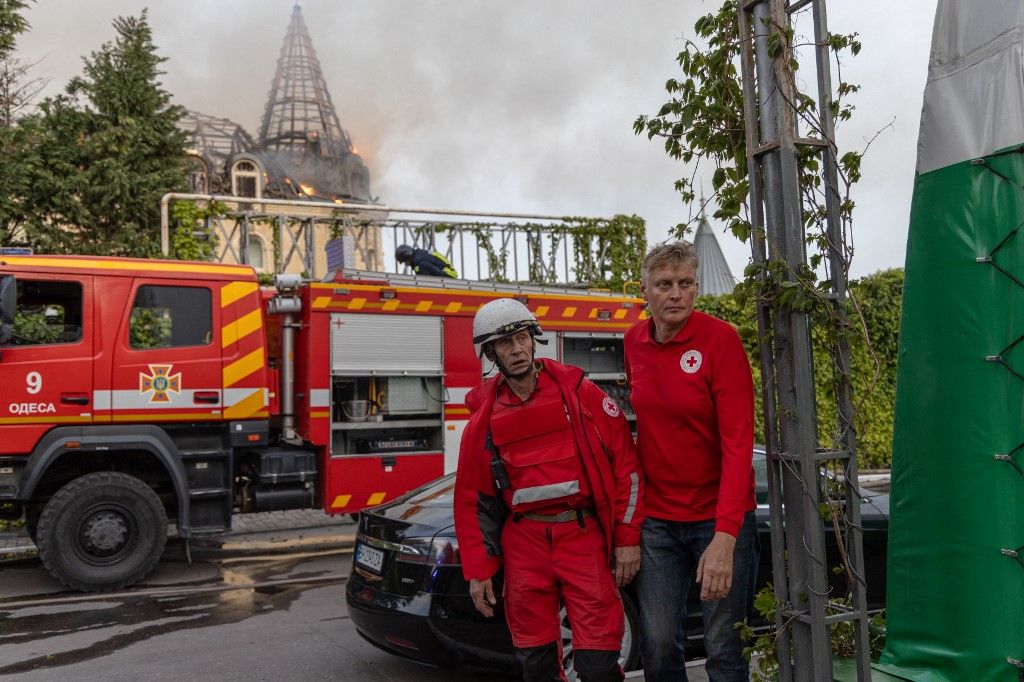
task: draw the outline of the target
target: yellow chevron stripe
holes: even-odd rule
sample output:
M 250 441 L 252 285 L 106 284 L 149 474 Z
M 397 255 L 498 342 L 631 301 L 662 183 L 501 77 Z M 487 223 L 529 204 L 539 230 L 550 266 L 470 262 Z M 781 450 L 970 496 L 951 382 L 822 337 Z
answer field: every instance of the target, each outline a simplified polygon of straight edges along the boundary
M 583 321 L 553 320 L 549 323 L 552 327 L 559 328 L 565 327 L 578 328 L 593 328 L 605 330 L 619 330 L 624 331 L 634 324 L 632 321 L 627 321 L 619 322 L 599 320 L 589 321 Z
M 368 497 L 367 504 L 369 506 L 374 506 L 379 504 L 384 501 L 386 496 L 386 492 L 375 492 Z
M 222 327 L 222 347 L 226 347 L 262 328 L 262 314 L 260 310 L 256 309 L 232 322 Z
M 240 419 L 250 417 L 265 407 L 264 390 L 261 388 L 254 391 L 244 398 L 232 405 L 224 408 L 223 415 L 225 419 Z
M 537 308 L 535 313 L 537 317 L 541 317 L 546 316 L 549 311 L 550 307 L 546 305 L 542 305 Z
M 572 317 L 576 314 L 577 308 L 573 306 L 568 306 L 563 310 L 562 317 L 568 318 Z
M 419 301 L 415 306 L 415 312 L 430 312 L 433 302 L 434 301 L 429 300 Z
M 382 303 L 381 308 L 382 311 L 395 311 L 399 306 L 401 302 L 397 299 L 393 299 Z
M 615 319 L 622 319 L 626 317 L 629 311 L 626 309 L 619 309 L 615 311 L 614 316 Z
M 264 366 L 263 348 L 261 347 L 227 366 L 223 370 L 223 388 L 229 388 L 241 380 Z
M 357 310 L 362 308 L 367 302 L 367 298 L 354 298 L 348 303 L 348 308 L 352 310 Z
M 597 318 L 598 310 L 597 308 L 592 308 L 589 313 L 588 316 L 589 318 L 593 319 Z
M 322 309 L 327 308 L 331 301 L 331 297 L 327 296 L 317 296 L 314 300 L 312 306 L 315 309 Z
M 244 297 L 254 292 L 258 289 L 258 283 L 254 282 L 231 282 L 221 288 L 221 308 L 226 307 L 234 303 Z
M 348 506 L 351 499 L 353 495 L 338 495 L 334 500 L 331 505 L 332 508 L 343 508 Z
M 459 301 L 448 302 L 444 313 L 451 314 L 458 313 L 462 307 L 463 303 Z
M 326 410 L 324 411 L 314 411 L 309 413 L 310 418 L 326 418 L 330 416 L 330 410 Z
M 42 257 L 34 256 L 3 256 L 4 262 L 9 265 L 30 267 L 82 269 L 84 268 L 129 271 L 136 273 L 154 272 L 175 273 L 211 274 L 242 276 L 253 276 L 253 271 L 249 266 L 229 265 L 208 265 L 190 262 L 178 262 L 150 261 L 143 264 L 136 260 L 113 260 L 107 261 L 76 258 Z
M 554 293 L 549 294 L 534 293 L 530 292 L 529 297 L 530 301 L 545 301 L 560 302 L 564 301 L 587 302 L 592 304 L 607 303 L 618 305 L 625 301 L 644 305 L 644 300 L 634 296 L 602 295 L 570 295 Z M 472 297 L 492 299 L 501 297 L 506 298 L 512 297 L 512 293 L 489 291 L 477 291 L 429 288 L 425 287 L 414 288 L 402 287 L 389 287 L 395 290 L 400 298 L 406 295 L 419 296 L 429 294 L 447 296 Z M 382 289 L 382 285 L 360 285 L 345 283 L 345 287 L 354 293 L 359 292 L 375 293 Z M 328 290 L 332 291 L 339 285 L 333 284 L 314 283 L 310 285 L 313 290 Z

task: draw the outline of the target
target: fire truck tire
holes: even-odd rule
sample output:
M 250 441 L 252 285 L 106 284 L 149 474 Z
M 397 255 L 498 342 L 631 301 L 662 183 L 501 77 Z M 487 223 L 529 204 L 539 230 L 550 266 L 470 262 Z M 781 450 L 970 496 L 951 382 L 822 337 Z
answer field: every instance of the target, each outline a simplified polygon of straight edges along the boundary
M 40 558 L 47 569 L 56 579 L 69 588 L 87 592 L 101 592 L 119 589 L 136 583 L 151 571 L 162 554 L 167 539 L 167 518 L 161 501 L 153 490 L 137 478 L 118 472 L 99 472 L 80 477 L 66 484 L 46 504 L 40 517 L 37 533 Z

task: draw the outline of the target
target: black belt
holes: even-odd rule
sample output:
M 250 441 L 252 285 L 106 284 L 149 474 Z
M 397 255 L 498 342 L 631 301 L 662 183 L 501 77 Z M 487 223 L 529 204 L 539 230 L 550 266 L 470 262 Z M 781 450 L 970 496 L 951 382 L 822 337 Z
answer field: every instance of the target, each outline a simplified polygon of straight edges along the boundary
M 518 514 L 518 517 L 541 522 L 556 523 L 574 521 L 580 521 L 584 518 L 595 516 L 595 510 L 591 508 L 583 508 L 581 509 L 570 509 L 554 514 L 545 514 L 529 512 Z

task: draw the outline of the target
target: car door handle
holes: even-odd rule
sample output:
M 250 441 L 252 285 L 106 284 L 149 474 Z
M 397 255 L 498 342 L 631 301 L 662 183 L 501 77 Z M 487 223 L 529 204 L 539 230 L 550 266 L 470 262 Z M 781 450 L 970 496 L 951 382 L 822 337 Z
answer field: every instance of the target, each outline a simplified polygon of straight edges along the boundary
M 62 393 L 60 397 L 60 401 L 62 404 L 83 405 L 81 406 L 88 405 L 89 401 L 89 397 L 88 394 L 82 393 Z
M 220 397 L 217 391 L 198 391 L 194 393 L 194 403 L 216 404 L 220 402 Z

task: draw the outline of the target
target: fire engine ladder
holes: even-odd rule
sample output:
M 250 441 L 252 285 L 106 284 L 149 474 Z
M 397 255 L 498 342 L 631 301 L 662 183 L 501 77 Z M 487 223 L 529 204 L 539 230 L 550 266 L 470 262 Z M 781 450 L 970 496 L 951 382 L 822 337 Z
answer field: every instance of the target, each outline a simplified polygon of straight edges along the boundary
M 799 162 L 801 155 L 818 153 L 825 198 L 830 290 L 827 294 L 838 331 L 831 355 L 837 388 L 838 445 L 826 452 L 819 448 L 809 314 L 759 301 L 757 309 L 765 418 L 775 594 L 778 602 L 776 647 L 782 680 L 832 681 L 833 671 L 829 625 L 852 620 L 855 630 L 857 679 L 871 680 L 861 526 L 848 344 L 844 339 L 846 291 L 845 243 L 840 221 L 840 200 L 831 103 L 831 80 L 825 0 L 740 0 L 738 12 L 747 162 L 749 175 L 753 262 L 762 268 L 768 263 L 783 263 L 788 281 L 797 283 L 796 272 L 807 266 Z M 830 598 L 818 480 L 821 463 L 826 460 L 842 461 L 845 478 L 845 507 L 852 592 L 849 605 Z M 807 126 L 813 137 L 800 137 L 794 104 L 799 97 L 790 60 L 797 59 L 792 47 L 793 14 L 809 6 L 812 12 L 817 73 L 817 121 Z

